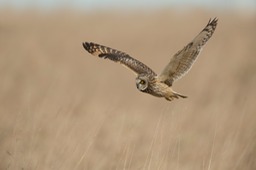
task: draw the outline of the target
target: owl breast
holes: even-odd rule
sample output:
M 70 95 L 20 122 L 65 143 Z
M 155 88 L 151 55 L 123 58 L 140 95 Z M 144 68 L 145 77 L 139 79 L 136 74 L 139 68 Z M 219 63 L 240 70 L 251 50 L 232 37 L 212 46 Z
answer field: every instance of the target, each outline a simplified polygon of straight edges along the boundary
M 149 84 L 148 88 L 143 92 L 145 92 L 157 97 L 161 97 L 165 96 L 168 92 L 169 91 L 169 87 L 165 84 L 160 82 L 154 81 L 156 82 L 149 83 Z

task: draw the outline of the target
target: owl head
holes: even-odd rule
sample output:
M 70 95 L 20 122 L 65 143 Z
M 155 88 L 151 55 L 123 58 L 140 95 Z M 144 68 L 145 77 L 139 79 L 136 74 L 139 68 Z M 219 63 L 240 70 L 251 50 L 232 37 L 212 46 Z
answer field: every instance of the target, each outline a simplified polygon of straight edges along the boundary
M 136 85 L 137 89 L 141 91 L 145 91 L 148 87 L 149 83 L 149 78 L 145 75 L 139 75 L 136 79 Z

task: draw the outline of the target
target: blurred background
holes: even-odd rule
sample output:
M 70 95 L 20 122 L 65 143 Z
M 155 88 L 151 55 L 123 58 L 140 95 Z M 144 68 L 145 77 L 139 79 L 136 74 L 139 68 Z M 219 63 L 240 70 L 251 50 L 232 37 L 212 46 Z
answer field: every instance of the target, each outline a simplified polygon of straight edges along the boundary
M 241 0 L 214 1 L 192 0 L 182 1 L 174 0 L 144 1 L 90 0 L 84 1 L 16 0 L 2 1 L 0 3 L 0 143 L 0 169 L 54 169 L 92 169 L 167 170 L 171 169 L 194 170 L 252 170 L 256 169 L 256 89 L 256 0 Z M 92 41 L 124 51 L 143 62 L 159 73 L 169 61 L 170 57 L 192 40 L 214 16 L 219 18 L 219 23 L 213 36 L 208 42 L 190 72 L 183 78 L 174 84 L 173 89 L 189 97 L 171 102 L 138 92 L 135 85 L 135 77 L 133 73 L 117 64 L 91 56 L 82 47 L 83 41 Z

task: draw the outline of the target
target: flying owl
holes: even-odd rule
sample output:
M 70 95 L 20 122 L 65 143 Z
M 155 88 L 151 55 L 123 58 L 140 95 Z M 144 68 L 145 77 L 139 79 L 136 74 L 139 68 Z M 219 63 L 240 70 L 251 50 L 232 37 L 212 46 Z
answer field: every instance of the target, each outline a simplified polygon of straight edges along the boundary
M 115 62 L 117 62 L 130 69 L 137 75 L 136 80 L 136 86 L 139 91 L 150 94 L 157 97 L 164 97 L 166 100 L 171 101 L 176 98 L 177 100 L 179 97 L 184 98 L 188 97 L 173 91 L 172 86 L 174 82 L 182 77 L 189 71 L 203 47 L 213 34 L 216 28 L 218 19 L 214 18 L 209 20 L 209 21 L 203 30 L 189 43 L 181 50 L 179 51 L 172 57 L 167 65 L 159 75 L 158 75 L 150 68 L 141 62 L 133 58 L 129 55 L 123 52 L 104 46 L 95 43 L 89 42 L 84 42 L 83 47 L 90 53 L 95 56 L 106 59 L 109 59 Z

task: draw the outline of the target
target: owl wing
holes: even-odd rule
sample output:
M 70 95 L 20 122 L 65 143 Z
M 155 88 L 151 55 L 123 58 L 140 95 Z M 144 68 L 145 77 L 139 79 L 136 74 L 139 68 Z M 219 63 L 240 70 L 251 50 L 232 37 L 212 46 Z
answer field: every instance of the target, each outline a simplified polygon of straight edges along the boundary
M 104 46 L 95 43 L 89 42 L 84 42 L 83 45 L 84 49 L 93 55 L 100 57 L 100 58 L 109 59 L 115 62 L 117 62 L 130 69 L 136 74 L 143 74 L 141 73 L 150 74 L 156 76 L 156 73 L 147 66 L 141 62 L 133 58 L 127 54 L 123 52 L 117 50 Z
M 195 61 L 202 48 L 205 44 L 210 38 L 214 32 L 217 25 L 217 17 L 212 20 L 210 19 L 208 23 L 204 29 L 187 45 L 181 50 L 179 51 L 173 56 L 168 64 L 161 73 L 158 78 L 161 82 L 165 82 L 168 86 L 172 86 L 173 82 L 178 79 L 179 79 L 185 75 L 190 69 Z

